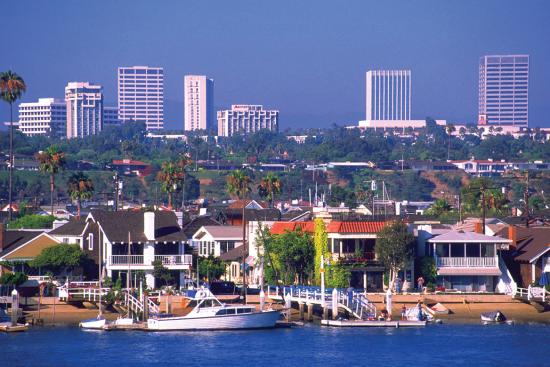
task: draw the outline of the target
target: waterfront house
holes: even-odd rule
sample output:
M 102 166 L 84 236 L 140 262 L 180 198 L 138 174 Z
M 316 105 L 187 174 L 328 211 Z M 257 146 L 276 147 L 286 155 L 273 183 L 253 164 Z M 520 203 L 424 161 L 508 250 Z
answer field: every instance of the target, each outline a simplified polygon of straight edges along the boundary
M 528 228 L 510 225 L 507 234 L 512 243 L 509 250 L 505 252 L 504 258 L 508 267 L 510 270 L 514 279 L 518 284 L 518 286 L 526 288 L 532 284 L 538 286 L 539 280 L 543 272 L 550 273 L 550 227 L 530 227 Z
M 336 221 L 334 220 L 329 222 L 326 228 L 328 240 L 328 250 L 331 254 L 331 261 L 338 262 L 347 266 L 351 272 L 350 285 L 357 288 L 365 288 L 369 291 L 378 291 L 383 289 L 383 276 L 385 269 L 378 261 L 375 254 L 375 247 L 377 234 L 384 226 L 386 222 L 380 221 Z M 271 235 L 280 235 L 288 231 L 292 232 L 298 230 L 313 235 L 315 230 L 313 221 L 307 222 L 275 222 L 271 228 Z M 410 281 L 413 273 L 412 265 L 406 269 L 402 275 Z
M 153 273 L 155 261 L 160 263 L 174 274 L 176 285 L 183 284 L 185 278 L 189 277 L 192 264 L 192 253 L 185 250 L 186 237 L 178 222 L 178 218 L 174 212 L 170 211 L 141 212 L 127 211 L 109 212 L 97 210 L 92 210 L 86 219 L 86 224 L 83 234 L 83 248 L 96 263 L 101 259 L 107 274 L 115 281 L 120 277 L 125 285 L 126 278 L 129 271 L 132 279 L 136 279 L 137 271 L 145 274 L 146 285 L 151 288 L 155 288 L 155 280 Z M 131 285 L 137 287 L 139 283 Z
M 69 221 L 53 221 L 54 229 L 47 233 L 59 241 L 59 242 L 69 244 L 78 244 L 83 250 L 84 234 L 84 230 L 86 226 L 86 221 L 84 217 L 80 219 L 73 219 Z
M 212 256 L 217 257 L 233 249 L 242 245 L 243 234 L 243 230 L 241 226 L 203 226 L 193 235 L 191 243 L 198 256 L 203 257 L 207 257 Z
M 32 260 L 37 256 L 45 249 L 56 245 L 61 242 L 51 236 L 43 230 L 5 230 L 4 224 L 0 224 L 0 261 L 9 262 L 20 262 Z
M 449 231 L 427 240 L 429 255 L 433 257 L 437 268 L 437 287 L 447 290 L 451 289 L 466 292 L 485 292 L 506 291 L 501 288 L 496 288 L 498 284 L 509 285 L 508 271 L 503 261 L 500 261 L 500 252 L 507 249 L 512 241 L 501 237 L 496 237 L 474 232 L 454 231 Z

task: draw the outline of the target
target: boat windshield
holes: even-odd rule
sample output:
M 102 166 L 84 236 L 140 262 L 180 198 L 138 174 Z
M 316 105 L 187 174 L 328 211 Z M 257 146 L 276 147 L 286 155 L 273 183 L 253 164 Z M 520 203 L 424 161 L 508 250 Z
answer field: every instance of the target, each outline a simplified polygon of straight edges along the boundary
M 200 303 L 198 307 L 201 308 L 206 308 L 217 307 L 221 306 L 221 303 L 216 299 L 205 299 Z

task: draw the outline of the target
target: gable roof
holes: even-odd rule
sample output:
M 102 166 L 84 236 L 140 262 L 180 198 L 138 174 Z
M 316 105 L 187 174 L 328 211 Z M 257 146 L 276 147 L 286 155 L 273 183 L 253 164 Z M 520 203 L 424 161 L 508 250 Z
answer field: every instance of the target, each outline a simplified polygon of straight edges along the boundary
M 98 210 L 92 210 L 88 216 L 87 221 L 92 219 L 98 222 L 110 242 L 115 242 L 128 243 L 128 232 L 132 242 L 148 242 L 144 232 L 144 212 L 125 211 L 109 212 Z M 155 241 L 160 242 L 177 242 L 186 240 L 185 234 L 179 226 L 177 220 L 175 213 L 170 211 L 155 211 Z
M 47 232 L 51 235 L 58 236 L 66 235 L 64 236 L 80 236 L 83 232 L 86 225 L 86 220 L 83 218 L 77 219 L 72 220 L 49 232 Z
M 241 211 L 244 205 L 246 209 L 262 209 L 260 208 L 266 209 L 268 205 L 264 202 L 259 202 L 255 200 L 249 199 L 240 199 L 242 200 L 237 200 L 229 204 L 228 208 L 231 209 L 241 209 Z
M 0 257 L 3 257 L 8 254 L 20 248 L 26 244 L 30 241 L 41 235 L 46 232 L 40 231 L 18 230 L 7 230 L 4 234 L 4 244 L 1 252 L 0 253 Z
M 209 216 L 200 216 L 195 218 L 194 218 L 183 224 L 183 228 L 182 229 L 186 237 L 186 238 L 190 239 L 201 227 L 206 226 L 221 226 L 221 224 Z
M 214 226 L 204 226 L 200 228 L 197 232 L 201 231 L 205 231 L 209 233 L 212 237 L 216 238 L 225 239 L 231 239 L 242 240 L 243 234 L 243 230 L 241 226 L 221 226 L 218 225 Z
M 222 261 L 233 261 L 242 259 L 243 255 L 243 248 L 242 246 L 238 246 L 220 255 L 219 258 Z M 248 252 L 246 248 L 245 249 L 245 257 L 249 256 L 248 255 Z
M 550 227 L 544 227 L 532 228 L 534 227 L 525 228 L 517 227 L 516 229 L 517 233 L 516 250 L 513 255 L 515 260 L 522 262 L 532 262 L 548 251 L 550 251 Z
M 482 243 L 510 243 L 513 241 L 500 237 L 490 236 L 474 232 L 454 231 L 449 231 L 439 235 L 428 240 L 428 242 L 433 243 L 454 243 L 452 242 L 461 243 L 473 242 Z
M 331 221 L 327 227 L 327 233 L 378 233 L 386 224 L 386 222 L 380 221 Z

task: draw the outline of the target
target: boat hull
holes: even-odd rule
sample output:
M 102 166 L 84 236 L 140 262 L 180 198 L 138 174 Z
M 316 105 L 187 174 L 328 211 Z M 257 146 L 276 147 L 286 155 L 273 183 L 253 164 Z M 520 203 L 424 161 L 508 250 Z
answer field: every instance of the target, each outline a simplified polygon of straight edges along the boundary
M 102 318 L 94 318 L 90 319 L 84 320 L 79 323 L 79 326 L 83 329 L 100 330 L 104 328 L 107 322 L 106 319 Z
M 190 330 L 223 330 L 273 328 L 280 317 L 280 311 L 264 311 L 238 315 L 226 315 L 203 317 L 185 317 L 156 318 L 148 320 L 148 330 L 159 331 Z

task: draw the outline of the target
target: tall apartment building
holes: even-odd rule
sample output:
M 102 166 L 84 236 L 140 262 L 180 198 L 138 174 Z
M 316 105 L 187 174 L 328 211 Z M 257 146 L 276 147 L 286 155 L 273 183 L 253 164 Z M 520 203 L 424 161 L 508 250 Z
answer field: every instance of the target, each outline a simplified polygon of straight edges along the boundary
M 263 129 L 267 129 L 273 131 L 278 131 L 279 119 L 279 110 L 264 110 L 262 105 L 232 105 L 230 110 L 222 110 L 217 112 L 218 128 L 218 136 L 231 136 L 235 134 L 242 133 L 247 134 L 256 132 Z
M 65 89 L 65 97 L 67 113 L 67 138 L 74 138 L 97 134 L 103 129 L 103 100 L 102 87 L 99 85 L 94 85 L 87 82 L 69 82 Z
M 528 98 L 529 76 L 529 55 L 489 55 L 480 57 L 479 68 L 479 111 L 478 124 L 500 125 L 528 126 Z
M 103 111 L 103 122 L 104 126 L 108 125 L 112 126 L 116 125 L 120 125 L 121 121 L 119 120 L 118 113 L 118 107 L 108 106 L 104 106 Z
M 118 117 L 121 122 L 135 121 L 145 123 L 148 130 L 158 130 L 163 129 L 164 123 L 164 73 L 161 67 L 135 66 L 131 67 L 118 67 Z
M 24 134 L 29 136 L 44 135 L 48 135 L 54 137 L 62 137 L 66 135 L 67 112 L 67 106 L 64 100 L 52 98 L 39 98 L 38 102 L 24 103 L 19 104 L 19 130 Z
M 410 70 L 371 70 L 366 72 L 366 121 L 388 121 L 411 120 L 411 95 L 412 87 Z
M 206 130 L 210 132 L 215 132 L 216 128 L 214 110 L 214 80 L 202 75 L 186 75 L 184 78 L 184 131 L 201 130 Z

